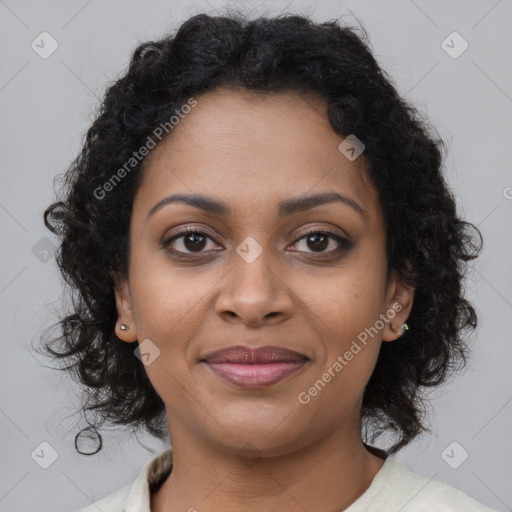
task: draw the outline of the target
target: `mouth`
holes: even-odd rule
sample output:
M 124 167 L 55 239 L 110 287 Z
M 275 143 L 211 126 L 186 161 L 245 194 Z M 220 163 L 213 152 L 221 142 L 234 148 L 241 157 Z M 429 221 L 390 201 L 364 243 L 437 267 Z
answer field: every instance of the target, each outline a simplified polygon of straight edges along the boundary
M 254 389 L 272 385 L 286 378 L 299 371 L 309 360 L 305 355 L 289 350 L 278 347 L 268 346 L 256 349 L 240 346 L 233 346 L 209 354 L 200 360 L 216 375 L 240 387 Z

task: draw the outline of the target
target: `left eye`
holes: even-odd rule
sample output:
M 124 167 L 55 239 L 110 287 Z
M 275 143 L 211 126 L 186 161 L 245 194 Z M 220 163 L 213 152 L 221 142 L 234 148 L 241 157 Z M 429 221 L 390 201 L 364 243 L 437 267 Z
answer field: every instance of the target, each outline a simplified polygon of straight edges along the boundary
M 351 247 L 351 243 L 349 240 L 328 231 L 311 231 L 301 235 L 301 238 L 294 244 L 297 244 L 304 239 L 308 247 L 312 249 L 314 253 L 327 253 L 338 252 L 344 249 L 347 249 Z M 330 240 L 334 240 L 338 246 L 330 250 L 325 250 L 330 244 Z

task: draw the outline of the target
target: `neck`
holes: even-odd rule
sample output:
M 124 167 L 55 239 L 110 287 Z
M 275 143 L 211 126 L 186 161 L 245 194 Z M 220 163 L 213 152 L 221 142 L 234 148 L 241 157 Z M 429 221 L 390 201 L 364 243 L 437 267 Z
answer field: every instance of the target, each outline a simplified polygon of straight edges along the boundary
M 181 443 L 173 437 L 173 468 L 171 474 L 153 497 L 151 503 L 151 512 L 165 512 L 176 510 L 207 512 L 256 511 L 270 512 L 297 509 L 337 512 L 344 510 L 354 502 L 365 492 L 384 463 L 384 459 L 366 449 L 359 437 L 349 441 L 335 434 L 288 454 L 277 456 L 253 456 L 243 457 L 238 453 L 227 453 L 225 449 L 215 449 L 197 439 L 192 443 Z

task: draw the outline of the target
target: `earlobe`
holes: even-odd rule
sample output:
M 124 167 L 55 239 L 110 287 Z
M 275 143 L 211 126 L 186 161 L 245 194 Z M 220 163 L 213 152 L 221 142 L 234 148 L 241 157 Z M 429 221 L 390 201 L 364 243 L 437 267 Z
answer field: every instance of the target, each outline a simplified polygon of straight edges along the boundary
M 115 328 L 115 332 L 118 338 L 126 342 L 133 342 L 137 340 L 137 335 L 133 312 L 131 296 L 128 281 L 124 278 L 120 280 L 116 280 L 116 284 L 114 289 L 115 295 L 116 306 L 118 317 Z
M 405 335 L 406 332 L 410 330 L 410 326 L 406 322 L 410 314 L 413 304 L 415 288 L 405 285 L 400 279 L 393 282 L 393 290 L 392 297 L 389 301 L 386 313 L 387 322 L 383 332 L 383 341 L 393 341 Z

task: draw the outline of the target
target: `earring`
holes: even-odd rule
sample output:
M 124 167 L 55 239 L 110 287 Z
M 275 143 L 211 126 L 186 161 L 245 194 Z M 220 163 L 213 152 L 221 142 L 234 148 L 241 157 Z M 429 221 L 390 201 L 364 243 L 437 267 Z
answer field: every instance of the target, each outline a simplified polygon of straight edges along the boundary
M 401 325 L 402 332 L 396 332 L 396 329 L 395 332 L 398 336 L 402 336 L 405 332 L 407 330 L 409 330 L 409 328 L 407 324 L 405 323 Z
M 120 329 L 122 330 L 126 330 L 129 328 L 124 324 L 120 324 Z

